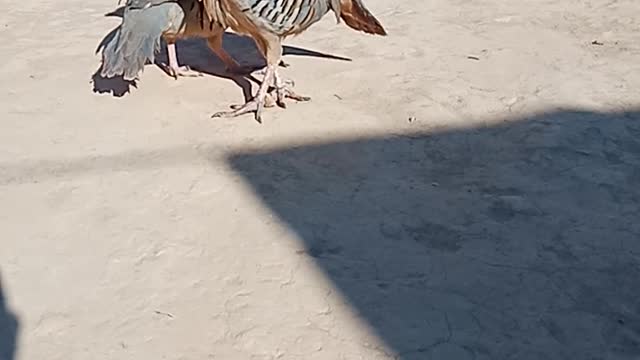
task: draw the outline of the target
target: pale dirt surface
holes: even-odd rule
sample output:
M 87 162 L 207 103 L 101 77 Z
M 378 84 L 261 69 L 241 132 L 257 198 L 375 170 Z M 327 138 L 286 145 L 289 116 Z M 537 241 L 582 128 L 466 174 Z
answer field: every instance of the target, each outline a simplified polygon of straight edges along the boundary
M 290 104 L 287 110 L 266 109 L 262 126 L 249 115 L 233 119 L 209 119 L 210 114 L 243 100 L 241 88 L 228 78 L 213 76 L 174 80 L 149 64 L 136 87 L 122 97 L 105 91 L 118 82 L 90 82 L 100 60 L 92 52 L 120 19 L 103 15 L 115 9 L 117 1 L 42 0 L 0 1 L 0 57 L 0 272 L 4 297 L 0 297 L 1 360 L 154 359 L 639 359 L 640 349 L 640 4 L 637 0 L 605 1 L 492 0 L 458 1 L 366 0 L 390 34 L 386 39 L 353 32 L 329 16 L 300 37 L 286 40 L 288 69 L 281 70 L 312 103 Z M 220 73 L 220 64 L 198 40 L 178 45 L 182 62 L 211 73 Z M 224 46 L 245 64 L 260 63 L 249 43 L 231 35 Z M 308 56 L 308 50 L 349 58 L 352 62 Z

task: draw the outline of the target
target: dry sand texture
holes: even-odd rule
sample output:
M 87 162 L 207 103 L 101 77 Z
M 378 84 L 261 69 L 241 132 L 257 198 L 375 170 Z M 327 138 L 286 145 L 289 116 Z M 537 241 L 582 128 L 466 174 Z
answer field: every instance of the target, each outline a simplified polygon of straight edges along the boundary
M 121 81 L 90 81 L 100 62 L 92 51 L 120 19 L 103 15 L 116 7 L 116 1 L 42 0 L 0 1 L 0 116 L 0 277 L 0 339 L 2 360 L 158 359 L 185 360 L 224 359 L 640 359 L 640 2 L 636 0 L 500 0 L 448 1 L 365 0 L 391 34 L 385 39 L 354 33 L 329 16 L 300 37 L 286 40 L 285 59 L 292 67 L 282 70 L 312 102 L 265 110 L 262 126 L 249 115 L 233 119 L 209 119 L 210 114 L 242 101 L 242 87 L 221 75 L 221 65 L 200 40 L 178 45 L 183 62 L 214 75 L 174 81 L 151 64 L 128 94 Z M 226 48 L 245 64 L 261 62 L 248 41 L 229 35 Z M 353 61 L 330 59 L 318 53 L 348 58 Z

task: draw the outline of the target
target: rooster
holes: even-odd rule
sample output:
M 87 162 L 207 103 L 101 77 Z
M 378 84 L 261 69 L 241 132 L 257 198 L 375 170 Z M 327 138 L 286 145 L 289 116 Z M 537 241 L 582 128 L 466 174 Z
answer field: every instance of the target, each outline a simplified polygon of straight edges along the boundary
M 230 28 L 237 33 L 249 36 L 254 39 L 261 54 L 265 57 L 267 64 L 263 80 L 255 96 L 243 105 L 234 107 L 232 111 L 217 112 L 211 117 L 232 117 L 253 112 L 257 121 L 261 123 L 261 115 L 267 99 L 269 88 L 274 85 L 276 94 L 276 104 L 282 108 L 286 107 L 284 99 L 289 98 L 299 101 L 310 101 L 309 97 L 296 94 L 287 86 L 283 78 L 279 75 L 277 66 L 281 60 L 283 39 L 301 33 L 320 20 L 330 11 L 334 13 L 338 23 L 342 20 L 352 29 L 370 34 L 384 36 L 388 34 L 380 23 L 367 9 L 361 0 L 197 0 L 204 4 L 204 9 L 211 22 L 220 23 L 226 28 Z

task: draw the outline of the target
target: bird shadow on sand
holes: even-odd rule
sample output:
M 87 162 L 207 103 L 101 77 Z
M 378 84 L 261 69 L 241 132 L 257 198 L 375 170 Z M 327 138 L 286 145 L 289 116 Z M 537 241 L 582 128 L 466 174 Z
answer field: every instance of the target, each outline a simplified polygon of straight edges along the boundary
M 234 81 L 242 90 L 246 101 L 252 97 L 251 88 L 251 81 L 260 82 L 250 75 L 237 75 L 229 73 L 222 62 L 208 47 L 205 40 L 200 38 L 182 39 L 176 43 L 178 60 L 180 65 L 187 66 L 193 70 L 202 74 Z M 264 59 L 259 52 L 252 39 L 235 33 L 225 32 L 223 42 L 225 50 L 240 64 L 251 69 L 256 70 L 263 68 L 266 64 Z M 136 89 L 139 79 L 133 80 L 126 80 L 121 76 L 105 78 L 100 75 L 102 64 L 92 76 L 93 92 L 100 94 L 110 93 L 115 97 L 121 97 L 130 92 L 132 87 Z M 342 61 L 351 61 L 353 59 L 302 48 L 283 45 L 283 56 L 303 56 Z M 168 64 L 166 44 L 162 42 L 160 49 L 153 64 L 165 72 L 163 64 Z M 113 28 L 101 41 L 96 49 L 96 54 L 101 52 L 104 47 L 116 34 L 117 28 Z M 124 7 L 120 7 L 104 16 L 110 17 L 122 17 Z

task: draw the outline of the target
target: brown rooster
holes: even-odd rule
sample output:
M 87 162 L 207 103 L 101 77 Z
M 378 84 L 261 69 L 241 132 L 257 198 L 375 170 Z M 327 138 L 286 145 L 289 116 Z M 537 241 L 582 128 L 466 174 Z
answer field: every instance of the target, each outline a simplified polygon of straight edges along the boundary
M 277 66 L 281 60 L 282 52 L 282 40 L 289 36 L 300 34 L 319 20 L 330 11 L 334 12 L 338 23 L 342 19 L 348 26 L 356 30 L 371 34 L 386 35 L 386 31 L 376 18 L 367 10 L 361 0 L 197 0 L 204 4 L 205 11 L 212 23 L 217 23 L 238 33 L 252 37 L 255 41 L 259 50 L 266 59 L 267 65 L 263 80 L 254 98 L 243 105 L 235 107 L 233 111 L 215 113 L 212 117 L 235 116 L 255 111 L 255 117 L 257 121 L 261 122 L 261 114 L 267 98 L 269 87 L 273 85 L 277 94 L 276 103 L 281 107 L 286 107 L 284 101 L 285 97 L 300 101 L 309 101 L 309 97 L 297 95 L 286 86 L 285 82 L 278 72 Z

